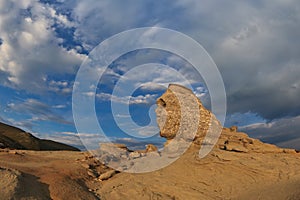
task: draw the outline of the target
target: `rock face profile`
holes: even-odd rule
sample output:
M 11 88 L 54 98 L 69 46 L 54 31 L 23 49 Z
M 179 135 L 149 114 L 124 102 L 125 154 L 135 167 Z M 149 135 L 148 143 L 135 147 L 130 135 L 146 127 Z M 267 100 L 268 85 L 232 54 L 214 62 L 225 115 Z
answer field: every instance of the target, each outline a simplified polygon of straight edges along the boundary
M 165 93 L 161 97 L 157 99 L 157 107 L 156 111 L 157 117 L 157 123 L 160 129 L 160 136 L 167 139 L 164 149 L 158 151 L 158 148 L 151 144 L 147 145 L 146 149 L 132 152 L 120 144 L 100 144 L 100 152 L 94 152 L 97 157 L 104 163 L 109 166 L 117 169 L 121 171 L 132 172 L 146 172 L 165 167 L 181 156 L 189 147 L 193 142 L 201 144 L 205 137 L 206 133 L 217 128 L 221 131 L 220 123 L 216 120 L 215 116 L 205 109 L 199 99 L 195 96 L 191 90 L 179 85 L 171 84 Z
M 192 91 L 182 86 L 174 84 L 171 84 L 167 90 L 162 96 L 158 98 L 157 103 L 158 107 L 156 111 L 157 115 L 157 122 L 160 129 L 160 135 L 168 140 L 168 142 L 176 137 L 176 135 L 187 135 L 193 131 L 196 133 L 190 136 L 193 141 L 200 143 L 204 137 L 211 127 L 213 127 L 216 129 L 221 127 L 220 123 L 212 113 L 206 109 L 204 107 L 199 99 L 195 95 Z
M 192 137 L 193 143 L 199 145 L 207 145 L 202 143 L 206 135 L 211 131 L 215 131 L 221 128 L 223 129 L 216 147 L 217 148 L 227 151 L 240 152 L 259 152 L 288 153 L 296 153 L 296 150 L 290 149 L 283 149 L 279 148 L 274 145 L 262 143 L 261 141 L 255 139 L 249 138 L 247 134 L 238 132 L 238 126 L 233 126 L 229 128 L 223 128 L 221 126 L 220 122 L 216 119 L 215 115 L 206 109 L 198 98 L 194 95 L 192 91 L 182 86 L 174 84 L 171 84 L 165 93 L 157 99 L 157 105 L 158 107 L 156 111 L 157 115 L 157 122 L 160 129 L 160 135 L 166 138 L 167 140 L 166 144 L 170 143 L 177 136 L 187 134 L 191 131 L 191 127 L 196 125 L 197 129 L 196 133 Z
M 172 84 L 164 94 L 157 99 L 157 120 L 160 130 L 160 135 L 168 140 L 162 150 L 151 144 L 147 145 L 144 150 L 132 151 L 122 144 L 100 144 L 100 148 L 94 152 L 59 151 L 35 151 L 0 149 L 0 198 L 11 199 L 101 199 L 118 199 L 197 200 L 254 200 L 258 199 L 269 200 L 300 200 L 300 154 L 292 149 L 283 149 L 273 145 L 264 143 L 256 139 L 251 138 L 245 133 L 239 132 L 238 127 L 223 128 L 213 114 L 204 107 L 191 91 L 181 86 Z M 222 132 L 215 145 L 206 139 L 209 133 L 218 130 Z M 212 151 L 204 158 L 199 157 L 199 149 L 204 145 L 213 145 Z M 138 171 L 148 173 L 125 173 Z M 161 164 L 168 164 L 160 169 Z

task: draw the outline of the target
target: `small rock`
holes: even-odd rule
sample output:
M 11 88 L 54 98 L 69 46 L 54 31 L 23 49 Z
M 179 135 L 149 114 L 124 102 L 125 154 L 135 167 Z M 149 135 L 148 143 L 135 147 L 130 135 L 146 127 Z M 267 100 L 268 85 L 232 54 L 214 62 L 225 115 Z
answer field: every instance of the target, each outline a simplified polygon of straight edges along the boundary
M 121 144 L 115 143 L 113 145 L 118 148 L 122 148 L 121 149 L 127 150 L 127 146 L 125 144 Z
M 120 158 L 122 154 L 123 155 L 128 153 L 128 152 L 127 148 L 124 147 L 127 147 L 119 144 L 103 143 L 100 146 L 100 152 L 104 155 L 106 155 L 110 157 Z
M 148 154 L 144 153 L 140 153 L 141 155 L 141 157 L 144 157 Z
M 90 167 L 90 165 L 86 163 L 80 164 L 83 165 L 81 166 L 87 169 L 91 168 Z
M 243 153 L 247 153 L 249 150 L 244 147 L 243 145 L 239 144 L 227 144 L 226 146 L 225 144 L 225 149 L 223 150 L 230 151 Z
M 125 154 L 124 154 L 120 156 L 122 157 L 120 158 L 124 159 L 128 159 L 128 156 Z
M 138 152 L 131 152 L 129 155 L 129 157 L 133 159 L 140 158 L 141 156 L 142 155 Z
M 226 150 L 226 145 L 224 144 L 220 144 L 219 147 L 219 149 L 224 150 Z
M 128 166 L 126 165 L 124 165 L 120 168 L 123 170 L 128 170 Z
M 251 138 L 242 138 L 241 141 L 245 144 L 254 144 L 254 140 Z
M 283 149 L 283 153 L 291 154 L 295 154 L 298 152 L 294 149 Z
M 148 144 L 146 147 L 146 152 L 153 152 L 158 151 L 158 149 L 155 145 L 151 144 Z
M 94 177 L 92 178 L 97 178 L 98 176 L 98 175 L 95 171 L 91 170 L 87 170 L 89 171 L 87 172 L 89 176 Z
M 238 127 L 236 126 L 232 126 L 231 128 L 230 126 L 230 131 L 233 132 L 237 132 L 238 131 Z
M 99 176 L 99 180 L 102 180 L 100 181 L 105 180 L 106 180 L 110 178 L 117 173 L 116 172 L 115 170 L 111 170 L 109 171 L 104 173 Z
M 153 157 L 160 157 L 160 154 L 157 152 L 150 152 L 146 154 L 148 155 L 146 156 Z
M 0 148 L 5 148 L 6 146 L 2 143 L 0 143 Z
M 19 155 L 23 156 L 23 154 L 18 152 L 19 151 L 9 151 L 10 154 Z

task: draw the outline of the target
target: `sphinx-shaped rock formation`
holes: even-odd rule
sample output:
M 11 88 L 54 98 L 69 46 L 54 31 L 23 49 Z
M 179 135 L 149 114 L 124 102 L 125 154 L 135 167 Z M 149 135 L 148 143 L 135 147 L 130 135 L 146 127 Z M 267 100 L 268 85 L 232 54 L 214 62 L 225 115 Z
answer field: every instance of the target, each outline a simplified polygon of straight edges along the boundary
M 179 135 L 186 135 L 193 131 L 193 126 L 197 125 L 197 130 L 195 134 L 191 136 L 194 144 L 203 145 L 215 145 L 214 143 L 210 143 L 210 138 L 217 134 L 210 134 L 211 132 L 218 131 L 222 131 L 222 133 L 219 137 L 215 147 L 227 151 L 231 151 L 245 153 L 250 152 L 248 151 L 259 153 L 296 153 L 296 150 L 290 149 L 281 149 L 274 145 L 264 143 L 256 139 L 249 138 L 248 134 L 238 132 L 238 126 L 233 126 L 229 128 L 222 128 L 220 123 L 215 116 L 215 115 L 206 109 L 198 98 L 194 95 L 192 91 L 182 86 L 174 84 L 171 84 L 167 90 L 162 96 L 158 98 L 157 103 L 158 107 L 156 111 L 157 115 L 157 122 L 160 129 L 160 136 L 167 138 L 166 147 L 171 142 Z
M 202 146 L 197 148 L 206 148 L 205 156 L 213 149 L 242 153 L 254 152 L 255 153 L 296 153 L 295 150 L 282 149 L 270 144 L 266 144 L 256 139 L 249 138 L 247 134 L 239 132 L 236 126 L 229 128 L 223 128 L 220 123 L 214 115 L 204 107 L 200 100 L 196 97 L 192 91 L 180 85 L 171 84 L 163 95 L 157 99 L 157 107 L 156 111 L 157 117 L 157 122 L 160 129 L 160 136 L 168 139 L 163 149 L 159 150 L 153 145 L 148 145 L 145 150 L 131 151 L 125 145 L 119 144 L 101 144 L 99 152 L 94 152 L 100 160 L 105 164 L 119 171 L 136 172 L 146 172 L 159 169 L 170 164 L 177 159 L 189 149 L 191 145 Z
M 160 135 L 168 140 L 166 144 L 167 144 L 178 135 L 183 134 L 189 134 L 196 128 L 195 134 L 191 135 L 193 141 L 194 139 L 194 143 L 201 144 L 201 143 L 209 130 L 215 130 L 221 127 L 220 123 L 212 113 L 205 108 L 201 102 L 195 95 L 192 91 L 182 86 L 174 84 L 171 84 L 167 90 L 162 96 L 158 98 L 157 103 L 158 107 L 156 111 L 157 115 L 157 122 L 160 129 Z

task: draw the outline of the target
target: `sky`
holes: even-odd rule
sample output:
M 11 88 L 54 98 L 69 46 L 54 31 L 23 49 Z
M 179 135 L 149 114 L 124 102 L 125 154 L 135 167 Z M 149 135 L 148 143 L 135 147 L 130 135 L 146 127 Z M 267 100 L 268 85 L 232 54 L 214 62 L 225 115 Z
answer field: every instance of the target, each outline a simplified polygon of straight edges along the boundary
M 82 144 L 78 136 L 88 141 L 94 141 L 97 134 L 77 132 L 72 115 L 72 94 L 77 72 L 92 50 L 109 37 L 130 29 L 145 27 L 160 27 L 175 30 L 191 37 L 203 46 L 217 65 L 225 85 L 227 104 L 226 126 L 236 125 L 251 136 L 280 146 L 300 149 L 300 39 L 300 2 L 296 0 L 249 0 L 243 1 L 231 0 L 227 1 L 213 0 L 164 0 L 158 1 L 146 0 L 142 1 L 100 0 L 0 0 L 0 121 L 14 125 L 32 133 L 39 137 L 59 141 L 82 148 Z M 99 123 L 110 139 L 128 144 L 161 143 L 155 122 L 154 105 L 156 100 L 164 91 L 169 83 L 189 84 L 193 91 L 209 109 L 210 105 L 210 95 L 202 76 L 197 75 L 190 64 L 180 57 L 169 52 L 152 49 L 144 49 L 130 52 L 120 57 L 110 64 L 99 81 L 98 85 L 91 86 L 96 91 L 95 100 L 95 109 Z M 132 81 L 136 88 L 133 93 L 123 96 L 114 95 L 114 88 L 124 76 Z M 120 113 L 112 114 L 111 104 L 129 109 L 130 116 Z M 148 63 L 153 63 L 136 71 L 131 69 Z M 132 126 L 126 122 L 133 122 L 139 126 Z M 89 92 L 81 95 L 93 97 Z M 126 92 L 126 83 L 121 86 Z M 173 70 L 164 66 L 172 66 Z M 131 133 L 127 134 L 125 129 Z

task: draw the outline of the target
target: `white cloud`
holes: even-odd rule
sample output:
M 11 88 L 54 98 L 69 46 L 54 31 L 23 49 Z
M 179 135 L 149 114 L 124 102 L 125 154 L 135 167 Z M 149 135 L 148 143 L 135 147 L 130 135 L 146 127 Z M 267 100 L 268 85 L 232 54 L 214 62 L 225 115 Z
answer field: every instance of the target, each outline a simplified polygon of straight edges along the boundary
M 154 3 L 159 5 L 162 3 L 151 1 L 151 3 L 146 1 L 142 2 L 130 1 L 132 0 L 126 2 L 118 0 L 113 2 L 108 0 L 103 0 L 100 2 L 96 0 L 86 0 L 84 1 L 78 1 L 75 3 L 73 13 L 72 13 L 78 24 L 75 34 L 76 38 L 84 43 L 84 47 L 90 50 L 96 45 L 104 39 L 123 30 L 127 30 L 131 27 L 139 27 L 137 23 L 147 23 L 146 25 L 155 25 L 157 20 L 153 20 L 150 24 L 145 21 L 149 15 L 154 15 L 150 11 L 148 6 Z M 163 10 L 158 5 L 155 10 L 161 14 L 163 14 Z M 139 26 L 143 26 L 142 24 Z
M 57 20 L 60 25 L 68 28 L 76 26 L 75 25 L 75 23 L 71 21 L 67 18 L 67 16 L 57 13 L 57 11 L 51 7 L 47 7 L 47 8 L 49 11 L 50 15 L 52 18 Z
M 143 90 L 144 92 L 155 91 L 161 91 L 166 89 L 170 83 L 177 84 L 189 87 L 194 84 L 198 83 L 202 81 L 202 79 L 192 67 L 181 59 L 176 56 L 163 53 L 164 52 L 152 51 L 148 51 L 146 52 L 138 52 L 134 55 L 128 56 L 121 60 L 116 63 L 116 67 L 124 73 L 120 78 L 120 83 L 117 84 L 117 91 L 120 92 L 124 91 L 127 86 L 133 87 L 136 89 Z M 158 63 L 163 59 L 167 60 L 165 65 L 160 64 Z M 178 59 L 171 59 L 175 57 Z M 171 61 L 173 62 L 169 61 L 169 57 Z
M 144 136 L 146 136 L 150 137 L 155 135 L 159 133 L 160 130 L 159 130 L 158 126 L 145 126 L 147 127 L 142 127 L 132 131 L 137 131 L 138 135 L 146 137 Z
M 104 101 L 110 101 L 123 104 L 151 104 L 155 103 L 157 98 L 158 98 L 157 95 L 148 94 L 135 96 L 126 96 L 122 97 L 116 96 L 106 93 L 99 93 L 101 94 L 96 94 L 96 96 L 99 100 Z M 90 97 L 94 93 L 86 93 L 86 95 Z
M 167 83 L 161 84 L 163 83 L 147 82 L 145 83 L 140 84 L 139 88 L 144 91 L 159 91 L 166 90 L 168 86 L 168 84 Z
M 74 135 L 70 135 L 58 134 L 60 133 L 54 134 L 53 133 L 50 135 L 39 134 L 38 136 L 42 138 L 42 139 L 46 139 L 56 141 L 62 143 L 81 148 L 81 149 L 85 149 L 84 148 L 81 141 L 79 137 Z
M 55 105 L 53 106 L 52 107 L 52 108 L 59 109 L 67 108 L 66 107 L 66 105 Z
M 2 84 L 19 89 L 24 89 L 33 93 L 37 93 L 47 91 L 47 84 L 45 81 L 45 76 L 61 74 L 74 74 L 85 56 L 79 54 L 74 50 L 68 50 L 60 46 L 60 39 L 56 37 L 54 26 L 57 20 L 60 21 L 61 25 L 67 27 L 71 26 L 70 22 L 62 14 L 58 14 L 54 9 L 37 1 L 16 1 L 4 0 L 0 9 L 0 16 L 1 20 L 0 27 L 0 37 L 3 43 L 0 47 L 0 70 L 7 74 L 6 78 L 0 80 Z
M 32 129 L 34 125 L 34 124 L 33 120 L 30 119 L 26 120 L 16 121 L 15 119 L 9 118 L 2 118 L 0 115 L 0 121 L 4 123 L 12 126 L 17 127 L 25 131 L 26 131 L 30 132 Z
M 22 113 L 24 115 L 29 115 L 27 120 L 22 120 L 27 123 L 28 122 L 33 123 L 31 122 L 40 121 L 47 121 L 56 122 L 62 124 L 71 124 L 73 123 L 67 120 L 59 114 L 55 113 L 52 109 L 52 107 L 46 104 L 41 102 L 34 99 L 28 99 L 23 102 L 19 103 L 10 103 L 6 106 L 10 112 L 13 111 L 18 113 Z
M 197 87 L 197 89 L 196 87 L 194 91 L 193 91 L 195 95 L 199 98 L 202 98 L 206 96 L 207 94 L 208 96 L 208 92 L 206 88 L 204 87 Z
M 46 79 L 48 91 L 52 91 L 56 93 L 57 94 L 71 94 L 73 89 L 73 86 L 72 81 L 54 81 L 56 80 L 47 81 L 47 79 Z

